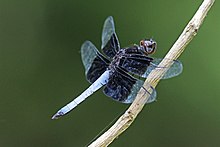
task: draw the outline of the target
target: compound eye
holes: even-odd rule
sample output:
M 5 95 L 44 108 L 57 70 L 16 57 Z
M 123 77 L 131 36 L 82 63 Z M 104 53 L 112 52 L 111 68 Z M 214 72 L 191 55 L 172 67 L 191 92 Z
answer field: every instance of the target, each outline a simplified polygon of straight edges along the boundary
M 140 43 L 141 46 L 144 46 L 144 40 L 141 40 Z

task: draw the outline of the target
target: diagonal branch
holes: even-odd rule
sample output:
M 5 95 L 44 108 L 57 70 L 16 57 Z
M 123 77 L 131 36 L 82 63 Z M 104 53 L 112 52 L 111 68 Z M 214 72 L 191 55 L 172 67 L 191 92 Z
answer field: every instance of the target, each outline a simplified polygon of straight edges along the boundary
M 197 34 L 198 30 L 202 23 L 204 19 L 214 2 L 214 0 L 204 0 L 203 2 L 191 20 L 185 28 L 182 33 L 177 40 L 170 50 L 158 66 L 161 67 L 169 67 L 167 68 L 157 68 L 150 73 L 144 84 L 144 86 L 147 90 L 151 91 L 150 85 L 155 88 L 161 78 L 173 63 L 173 60 L 176 60 L 181 54 L 184 50 L 185 48 L 194 37 Z M 132 123 L 143 108 L 150 95 L 146 94 L 146 91 L 142 88 L 141 88 L 137 95 L 136 99 L 134 101 L 128 109 L 117 121 L 114 125 L 96 140 L 88 146 L 90 147 L 94 147 L 107 146 L 116 138 L 128 128 Z

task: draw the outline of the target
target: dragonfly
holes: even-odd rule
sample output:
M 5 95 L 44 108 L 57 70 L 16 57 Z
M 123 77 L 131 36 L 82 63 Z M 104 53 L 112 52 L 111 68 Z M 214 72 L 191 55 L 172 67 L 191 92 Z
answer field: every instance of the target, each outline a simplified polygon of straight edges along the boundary
M 147 77 L 152 70 L 156 68 L 164 68 L 162 67 L 158 67 L 158 65 L 162 59 L 150 57 L 156 51 L 157 45 L 156 41 L 151 38 L 149 39 L 142 39 L 139 45 L 135 44 L 129 47 L 121 48 L 117 35 L 116 36 L 114 21 L 112 16 L 110 16 L 105 20 L 102 32 L 102 43 L 101 47 L 102 53 L 95 47 L 92 42 L 86 41 L 82 44 L 81 49 L 81 55 L 83 64 L 85 68 L 85 74 L 87 79 L 91 85 L 82 93 L 76 98 L 72 101 L 59 110 L 55 115 L 53 115 L 52 119 L 57 119 L 62 116 L 63 116 L 69 112 L 77 106 L 96 91 L 103 87 L 103 92 L 106 96 L 110 97 L 114 100 L 123 103 L 128 103 L 128 104 L 133 102 L 140 88 L 144 88 L 143 85 L 144 81 L 143 79 Z M 172 65 L 162 78 L 163 79 L 167 79 L 178 76 L 183 70 L 183 66 L 181 62 L 177 60 L 174 60 Z M 146 93 L 151 95 L 146 103 L 150 103 L 156 101 L 156 90 L 152 88 L 151 93 L 147 91 Z

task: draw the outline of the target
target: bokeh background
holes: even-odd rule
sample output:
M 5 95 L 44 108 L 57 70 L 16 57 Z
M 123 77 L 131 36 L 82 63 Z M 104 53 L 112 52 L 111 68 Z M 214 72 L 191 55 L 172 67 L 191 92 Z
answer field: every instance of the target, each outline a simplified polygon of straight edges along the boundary
M 86 40 L 90 40 L 99 48 L 101 44 L 101 33 L 104 19 L 111 14 L 115 19 L 116 29 L 121 45 L 126 46 L 134 43 L 138 43 L 141 38 L 152 37 L 158 42 L 158 50 L 154 57 L 163 57 L 175 41 L 202 2 L 202 0 L 193 1 L 189 0 L 182 1 L 170 0 L 166 1 L 154 0 L 118 1 L 119 0 L 105 1 L 97 0 L 91 1 L 69 0 L 62 1 L 58 0 L 36 0 L 32 1 L 24 0 L 0 0 L 0 146 L 9 147 L 19 146 L 24 147 L 34 146 L 55 147 L 86 146 L 111 122 L 127 109 L 128 105 L 118 103 L 105 96 L 100 89 L 68 115 L 59 120 L 52 121 L 51 116 L 60 108 L 86 89 L 89 85 L 84 76 L 84 69 L 81 61 L 80 50 L 81 44 Z M 168 80 L 161 81 L 157 88 L 158 96 L 158 101 L 145 107 L 132 126 L 116 140 L 110 146 L 152 146 L 156 147 L 173 146 L 183 147 L 187 146 L 214 147 L 220 146 L 219 138 L 220 134 L 220 61 L 219 57 L 220 51 L 220 10 L 218 0 L 216 2 L 195 38 L 190 44 L 180 58 L 184 65 L 184 70 L 181 76 Z

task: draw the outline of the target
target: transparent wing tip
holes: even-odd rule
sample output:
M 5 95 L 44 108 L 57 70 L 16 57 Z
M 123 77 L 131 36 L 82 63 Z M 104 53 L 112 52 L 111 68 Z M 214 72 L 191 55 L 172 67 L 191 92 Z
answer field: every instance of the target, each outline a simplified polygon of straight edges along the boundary
M 183 66 L 182 62 L 178 60 L 174 60 L 174 62 L 172 66 L 170 68 L 165 74 L 163 77 L 163 79 L 167 79 L 178 76 L 183 72 Z
M 181 74 L 183 70 L 183 65 L 181 61 L 177 60 L 172 60 L 173 62 L 172 66 L 169 68 L 163 76 L 162 79 L 167 79 L 175 77 Z M 158 58 L 158 60 L 156 57 L 148 68 L 146 72 L 143 75 L 143 77 L 147 77 L 152 70 L 156 68 L 167 68 L 165 67 L 157 67 L 159 64 L 163 59 Z M 170 60 L 169 58 L 168 60 Z
M 110 28 L 114 30 L 114 20 L 112 16 L 108 16 L 105 21 L 104 23 L 104 27 L 103 25 L 104 29 L 106 29 L 106 27 L 112 27 Z
M 152 103 L 156 101 L 156 92 L 154 90 L 153 94 L 152 92 L 146 103 L 149 103 L 147 104 Z
M 146 103 L 148 103 L 148 104 L 156 101 L 157 93 L 155 89 L 155 87 L 154 89 L 151 85 L 150 87 L 152 90 L 152 91 L 150 94 L 147 90 L 146 92 L 149 94 L 151 95 L 150 96 L 147 101 Z M 145 89 L 145 88 L 144 87 L 144 89 Z
M 81 50 L 90 45 L 91 43 L 91 41 L 87 40 L 84 42 L 83 43 L 81 46 Z
M 103 48 L 109 40 L 111 36 L 115 31 L 114 21 L 112 16 L 108 16 L 105 21 L 103 26 L 102 37 L 102 43 L 101 48 Z

